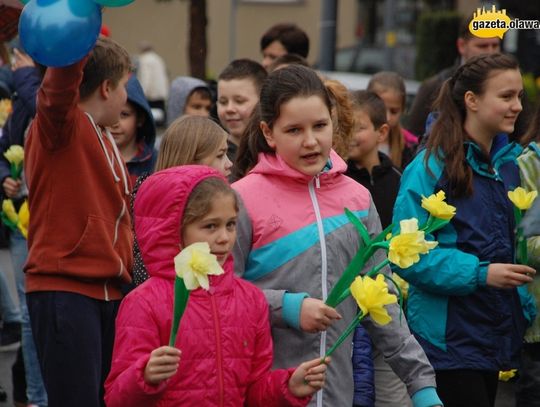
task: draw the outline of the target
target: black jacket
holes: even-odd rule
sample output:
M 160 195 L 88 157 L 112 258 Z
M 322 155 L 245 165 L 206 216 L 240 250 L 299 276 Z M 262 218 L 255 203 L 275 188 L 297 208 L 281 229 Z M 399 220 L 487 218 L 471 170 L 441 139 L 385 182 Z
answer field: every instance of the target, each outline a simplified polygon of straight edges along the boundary
M 379 152 L 380 165 L 374 167 L 371 175 L 366 168 L 358 168 L 354 161 L 350 160 L 347 161 L 348 168 L 345 174 L 358 182 L 368 189 L 372 196 L 374 203 L 379 215 L 383 229 L 391 223 L 392 219 L 393 209 L 400 185 L 401 173 L 399 169 L 393 165 L 389 157 L 383 153 Z

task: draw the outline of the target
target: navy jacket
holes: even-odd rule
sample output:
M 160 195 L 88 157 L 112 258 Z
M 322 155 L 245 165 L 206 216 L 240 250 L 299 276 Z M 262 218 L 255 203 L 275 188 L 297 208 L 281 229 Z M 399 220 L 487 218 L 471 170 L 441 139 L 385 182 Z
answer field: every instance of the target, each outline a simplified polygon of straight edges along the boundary
M 517 367 L 525 329 L 535 315 L 534 302 L 525 285 L 515 289 L 498 289 L 486 285 L 487 270 L 490 263 L 514 263 L 514 221 L 512 204 L 506 193 L 521 185 L 516 159 L 522 149 L 514 143 L 509 144 L 507 136 L 499 135 L 494 140 L 489 159 L 485 157 L 475 143 L 465 142 L 466 161 L 473 171 L 473 194 L 468 197 L 455 198 L 451 196 L 444 170 L 444 163 L 433 155 L 429 157 L 428 165 L 432 175 L 425 169 L 425 150 L 420 153 L 404 172 L 394 211 L 394 221 L 397 229 L 400 220 L 417 217 L 421 226 L 427 220 L 428 214 L 421 206 L 422 195 L 428 196 L 441 190 L 445 191 L 448 203 L 457 208 L 456 215 L 447 226 L 427 238 L 436 239 L 440 245 L 422 257 L 419 262 L 406 269 L 394 268 L 396 272 L 410 283 L 407 312 L 409 325 L 436 370 L 453 369 L 478 369 L 491 371 L 506 370 Z
M 2 136 L 0 139 L 0 184 L 6 177 L 10 176 L 10 164 L 5 158 L 3 154 L 11 145 L 17 145 L 24 146 L 26 129 L 36 113 L 36 97 L 41 81 L 41 76 L 38 68 L 32 67 L 24 67 L 14 71 L 12 76 L 15 92 L 12 96 L 12 113 L 8 119 L 2 130 Z
M 148 101 L 145 97 L 141 85 L 134 74 L 129 79 L 126 85 L 127 95 L 127 100 L 137 106 L 138 114 L 142 113 L 144 116 L 144 122 L 142 126 L 137 129 L 137 140 L 139 143 L 139 150 L 138 154 L 126 163 L 133 184 L 137 177 L 146 173 L 152 173 L 157 157 L 157 152 L 154 147 L 156 136 L 156 129 L 155 124 Z

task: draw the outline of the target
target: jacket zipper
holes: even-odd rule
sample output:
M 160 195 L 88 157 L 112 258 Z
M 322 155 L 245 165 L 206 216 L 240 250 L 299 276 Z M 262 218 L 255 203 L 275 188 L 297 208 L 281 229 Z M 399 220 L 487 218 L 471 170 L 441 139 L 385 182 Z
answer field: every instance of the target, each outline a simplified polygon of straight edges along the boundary
M 325 301 L 327 297 L 327 258 L 325 236 L 320 209 L 316 195 L 315 190 L 320 188 L 320 180 L 318 174 L 308 185 L 309 192 L 316 218 L 321 251 L 321 282 L 322 300 Z M 320 347 L 320 357 L 323 358 L 326 351 L 326 331 L 321 332 Z M 317 407 L 322 407 L 322 402 L 323 390 L 317 392 L 317 401 L 316 403 Z
M 221 342 L 220 327 L 217 308 L 215 298 L 212 293 L 209 293 L 211 303 L 212 307 L 212 312 L 214 320 L 214 324 L 216 343 L 216 350 L 217 366 L 218 380 L 219 406 L 224 406 L 224 383 L 223 376 L 222 355 Z

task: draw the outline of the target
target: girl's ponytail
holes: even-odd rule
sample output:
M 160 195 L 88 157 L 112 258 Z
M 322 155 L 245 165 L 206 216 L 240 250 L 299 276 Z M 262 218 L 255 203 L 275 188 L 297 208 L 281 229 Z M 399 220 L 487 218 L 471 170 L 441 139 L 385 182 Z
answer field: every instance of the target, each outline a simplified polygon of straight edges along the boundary
M 260 105 L 258 102 L 253 111 L 248 124 L 241 138 L 231 177 L 231 183 L 242 178 L 255 166 L 258 160 L 258 154 L 261 152 L 274 154 L 274 152 L 267 143 L 260 127 L 261 120 Z

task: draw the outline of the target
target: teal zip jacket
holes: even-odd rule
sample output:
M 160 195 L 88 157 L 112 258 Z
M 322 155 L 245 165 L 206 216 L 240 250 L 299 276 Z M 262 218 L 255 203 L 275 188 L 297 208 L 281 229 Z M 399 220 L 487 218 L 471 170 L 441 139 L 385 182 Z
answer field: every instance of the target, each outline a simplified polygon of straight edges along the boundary
M 399 225 L 399 220 L 417 217 L 421 226 L 427 220 L 428 214 L 421 206 L 421 199 L 442 190 L 446 193 L 448 203 L 457 208 L 456 214 L 449 224 L 427 239 L 437 239 L 439 246 L 421 258 L 419 262 L 406 269 L 395 268 L 396 272 L 410 283 L 408 306 L 408 319 L 411 329 L 425 350 L 431 363 L 436 370 L 457 369 L 505 370 L 517 367 L 525 329 L 535 315 L 535 305 L 525 286 L 514 289 L 497 289 L 486 285 L 487 270 L 490 263 L 514 263 L 514 221 L 512 204 L 506 194 L 521 184 L 516 159 L 522 148 L 514 143 L 509 144 L 506 135 L 499 135 L 494 140 L 489 158 L 485 157 L 475 143 L 465 142 L 466 161 L 473 171 L 473 193 L 471 197 L 453 198 L 449 192 L 448 180 L 444 174 L 444 163 L 431 154 L 428 161 L 429 171 L 425 167 L 425 150 L 420 153 L 404 172 L 394 211 L 394 224 Z

